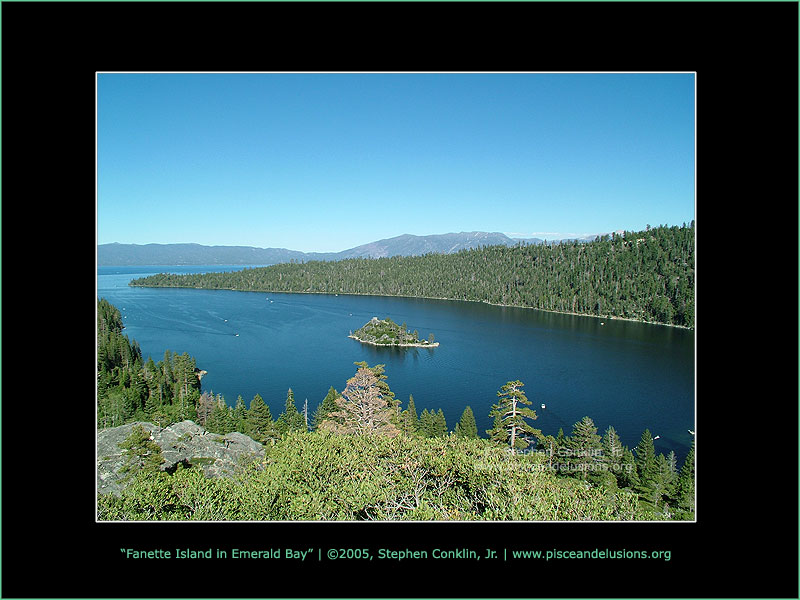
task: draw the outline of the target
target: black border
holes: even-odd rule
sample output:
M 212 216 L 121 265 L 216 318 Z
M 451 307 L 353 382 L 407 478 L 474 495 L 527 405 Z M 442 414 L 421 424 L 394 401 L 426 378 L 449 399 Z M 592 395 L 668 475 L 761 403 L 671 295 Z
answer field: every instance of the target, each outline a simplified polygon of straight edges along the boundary
M 3 294 L 2 596 L 16 597 L 797 597 L 797 531 L 797 143 L 798 4 L 794 3 L 138 3 L 2 2 Z M 698 523 L 562 524 L 98 524 L 94 523 L 94 472 L 82 464 L 94 461 L 93 301 L 94 265 L 94 83 L 96 70 L 235 70 L 696 71 L 698 107 L 697 189 L 698 279 L 698 456 Z M 539 564 L 472 562 L 333 563 L 261 565 L 224 563 L 177 569 L 162 562 L 124 562 L 119 547 L 265 547 L 289 542 L 311 546 L 391 545 L 398 548 L 484 546 L 581 548 L 640 548 L 644 542 L 673 552 L 670 562 L 590 561 Z M 756 307 L 765 301 L 779 306 L 782 344 L 752 331 L 764 317 Z M 762 232 L 761 217 L 772 227 Z

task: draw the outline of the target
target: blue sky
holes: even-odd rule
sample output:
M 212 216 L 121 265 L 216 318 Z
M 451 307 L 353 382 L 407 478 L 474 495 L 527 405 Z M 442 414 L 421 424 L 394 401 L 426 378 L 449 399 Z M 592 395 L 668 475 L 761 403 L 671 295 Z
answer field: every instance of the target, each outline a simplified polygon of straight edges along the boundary
M 648 224 L 679 225 L 694 219 L 694 74 L 407 73 L 350 73 L 176 74 L 100 73 L 97 77 L 97 243 L 186 243 L 287 248 L 304 251 L 336 251 L 405 233 L 421 235 L 463 231 L 499 231 L 515 237 L 548 237 L 643 229 Z

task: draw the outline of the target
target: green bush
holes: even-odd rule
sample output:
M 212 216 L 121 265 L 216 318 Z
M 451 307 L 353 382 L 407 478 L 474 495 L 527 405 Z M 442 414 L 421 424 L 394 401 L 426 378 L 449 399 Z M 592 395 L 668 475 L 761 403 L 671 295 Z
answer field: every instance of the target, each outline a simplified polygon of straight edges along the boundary
M 547 469 L 540 454 L 513 456 L 485 440 L 448 437 L 421 439 L 406 437 L 355 436 L 326 433 L 289 433 L 272 448 L 265 461 L 252 464 L 233 478 L 206 478 L 198 468 L 180 468 L 171 476 L 164 473 L 142 475 L 118 497 L 106 495 L 99 500 L 99 518 L 115 520 L 365 520 L 626 520 L 642 518 L 636 495 L 624 490 L 609 490 L 570 478 L 562 478 Z

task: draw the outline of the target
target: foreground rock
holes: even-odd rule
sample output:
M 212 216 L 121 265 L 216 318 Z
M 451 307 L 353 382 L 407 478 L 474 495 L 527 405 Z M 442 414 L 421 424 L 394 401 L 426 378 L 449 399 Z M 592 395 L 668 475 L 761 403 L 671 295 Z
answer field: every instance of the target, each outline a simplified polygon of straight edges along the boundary
M 137 425 L 141 425 L 151 433 L 153 441 L 160 446 L 165 462 L 161 465 L 161 469 L 169 472 L 173 471 L 179 463 L 201 469 L 208 477 L 230 476 L 239 466 L 255 460 L 263 459 L 265 453 L 263 445 L 249 437 L 237 432 L 222 435 L 209 432 L 189 419 L 163 428 L 148 422 L 136 422 L 116 427 L 99 430 L 97 434 L 97 485 L 99 493 L 119 493 L 124 485 L 120 482 L 125 475 L 118 472 L 125 463 L 124 451 L 118 446 L 130 435 L 132 429 Z

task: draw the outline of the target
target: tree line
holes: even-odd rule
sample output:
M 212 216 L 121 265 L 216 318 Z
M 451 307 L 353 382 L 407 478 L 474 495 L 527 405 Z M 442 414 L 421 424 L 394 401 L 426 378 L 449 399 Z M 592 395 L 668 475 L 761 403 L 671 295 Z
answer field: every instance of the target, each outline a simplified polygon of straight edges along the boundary
M 601 437 L 589 416 L 576 423 L 570 435 L 546 436 L 525 422 L 536 418 L 535 411 L 517 410 L 529 403 L 518 380 L 502 385 L 492 412 L 496 419 L 487 439 L 479 437 L 472 410 L 467 406 L 454 432 L 447 432 L 443 419 L 441 427 L 425 427 L 423 418 L 415 418 L 413 396 L 404 411 L 388 389 L 382 367 L 361 363 L 340 394 L 332 387 L 309 426 L 288 393 L 285 412 L 275 421 L 258 395 L 247 409 L 241 401 L 214 425 L 210 414 L 227 412 L 216 402 L 205 422 L 221 434 L 238 421 L 239 427 L 264 442 L 267 456 L 263 462 L 251 464 L 231 478 L 207 479 L 198 468 L 179 466 L 172 475 L 160 470 L 160 450 L 150 441 L 150 433 L 139 425 L 120 446 L 126 456 L 125 469 L 134 480 L 118 498 L 110 494 L 98 497 L 98 518 L 112 520 L 272 520 L 333 519 L 356 520 L 434 519 L 545 520 L 663 520 L 692 519 L 694 506 L 694 446 L 678 470 L 674 453 L 656 455 L 650 432 L 646 430 L 633 450 L 624 447 L 612 426 Z
M 195 418 L 197 404 L 201 394 L 200 374 L 194 358 L 185 353 L 179 354 L 166 351 L 162 360 L 157 363 L 150 357 L 144 362 L 139 344 L 121 332 L 124 328 L 120 311 L 104 299 L 99 299 L 97 305 L 97 427 L 112 427 L 138 420 L 147 420 L 163 426 L 172 423 Z
M 606 235 L 587 243 L 574 241 L 540 245 L 488 246 L 447 255 L 432 253 L 423 256 L 349 259 L 333 262 L 318 261 L 286 263 L 234 272 L 178 275 L 164 273 L 132 280 L 130 286 L 180 287 L 268 292 L 339 293 L 441 298 L 534 308 L 551 311 L 631 319 L 694 328 L 694 220 L 689 225 L 649 227 L 644 231 Z

